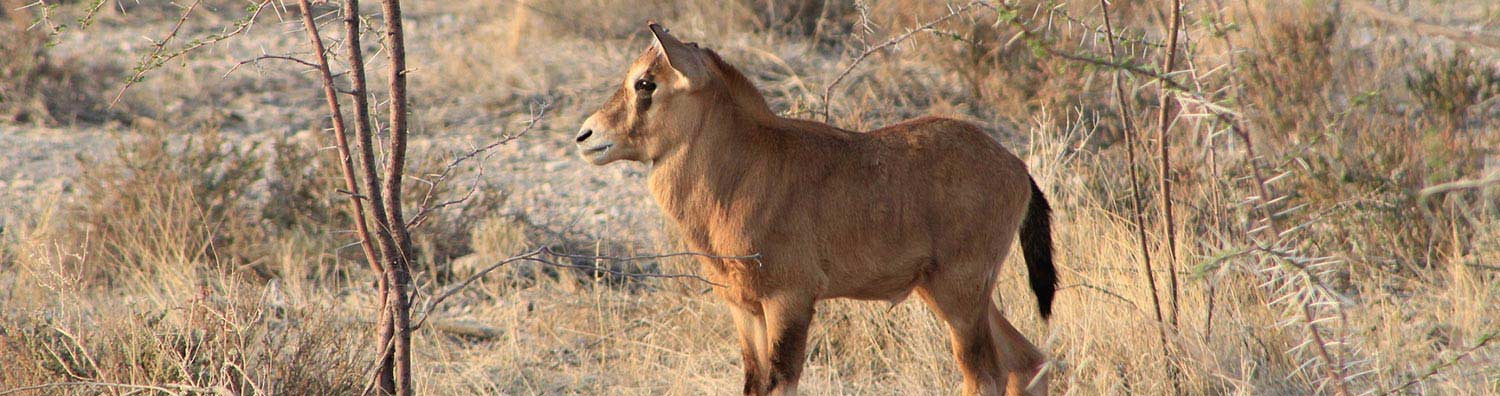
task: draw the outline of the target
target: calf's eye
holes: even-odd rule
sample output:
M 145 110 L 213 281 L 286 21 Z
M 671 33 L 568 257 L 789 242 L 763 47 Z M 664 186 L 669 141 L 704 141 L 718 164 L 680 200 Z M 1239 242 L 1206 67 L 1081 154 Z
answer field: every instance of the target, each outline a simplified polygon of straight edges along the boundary
M 649 92 L 653 91 L 656 87 L 655 83 L 648 80 L 642 79 L 636 81 L 634 85 L 634 89 L 638 91 Z

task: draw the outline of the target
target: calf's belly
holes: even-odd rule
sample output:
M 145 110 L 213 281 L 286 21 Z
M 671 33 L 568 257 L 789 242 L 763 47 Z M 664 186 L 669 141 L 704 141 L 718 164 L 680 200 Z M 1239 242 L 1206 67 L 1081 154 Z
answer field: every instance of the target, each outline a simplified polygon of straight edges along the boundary
M 921 282 L 932 269 L 931 257 L 919 256 L 881 260 L 872 260 L 861 262 L 843 262 L 844 266 L 826 269 L 829 281 L 825 298 L 848 298 L 862 300 L 879 300 L 897 303 L 907 297 L 914 286 Z

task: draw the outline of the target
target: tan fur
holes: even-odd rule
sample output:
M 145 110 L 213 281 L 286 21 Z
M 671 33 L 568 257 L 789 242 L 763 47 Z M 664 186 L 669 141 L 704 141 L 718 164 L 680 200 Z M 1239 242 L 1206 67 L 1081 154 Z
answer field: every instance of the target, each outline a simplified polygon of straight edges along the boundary
M 585 123 L 578 141 L 582 155 L 599 166 L 622 159 L 650 164 L 649 186 L 667 217 L 675 221 L 691 250 L 721 256 L 759 255 L 758 259 L 700 259 L 706 276 L 726 286 L 715 290 L 733 308 L 746 366 L 746 395 L 794 395 L 805 355 L 806 334 L 817 300 L 840 297 L 898 302 L 915 290 L 950 326 L 953 347 L 963 373 L 966 395 L 1020 395 L 1043 361 L 1042 354 L 1010 325 L 990 299 L 1000 266 L 1015 239 L 1032 193 L 1025 164 L 973 123 L 928 116 L 860 134 L 820 123 L 776 117 L 751 82 L 711 51 L 679 42 L 653 23 L 656 43 L 633 63 L 619 91 Z M 635 82 L 645 77 L 657 85 L 651 93 L 635 90 Z

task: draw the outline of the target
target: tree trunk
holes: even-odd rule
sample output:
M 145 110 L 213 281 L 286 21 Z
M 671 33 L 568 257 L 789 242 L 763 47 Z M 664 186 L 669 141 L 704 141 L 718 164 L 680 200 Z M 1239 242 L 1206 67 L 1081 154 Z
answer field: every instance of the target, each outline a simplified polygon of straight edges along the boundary
M 389 319 L 393 321 L 394 338 L 393 343 L 394 375 L 396 394 L 402 396 L 411 396 L 410 297 L 408 291 L 410 280 L 410 238 L 401 208 L 402 175 L 404 170 L 408 130 L 407 119 L 406 74 L 404 40 L 399 0 L 382 0 L 382 10 L 385 16 L 386 42 L 390 61 L 389 102 L 389 115 L 390 135 L 387 152 L 389 156 L 386 166 L 386 177 L 383 181 L 386 212 L 396 251 L 394 255 L 386 257 L 386 267 L 388 287 L 386 298 Z

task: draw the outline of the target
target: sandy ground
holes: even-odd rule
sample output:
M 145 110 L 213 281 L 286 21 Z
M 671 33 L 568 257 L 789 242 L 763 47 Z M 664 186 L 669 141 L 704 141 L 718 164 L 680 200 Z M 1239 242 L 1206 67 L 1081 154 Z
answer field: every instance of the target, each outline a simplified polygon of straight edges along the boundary
M 596 168 L 577 158 L 569 139 L 600 93 L 601 81 L 500 92 L 446 96 L 430 70 L 444 70 L 443 62 L 469 62 L 463 58 L 434 59 L 435 39 L 471 30 L 484 16 L 415 7 L 408 17 L 410 56 L 416 72 L 413 78 L 413 155 L 449 158 L 498 139 L 502 131 L 516 132 L 524 126 L 529 109 L 548 102 L 547 116 L 527 135 L 470 162 L 484 168 L 481 185 L 508 190 L 504 211 L 523 216 L 554 231 L 590 238 L 653 246 L 663 240 L 663 223 L 644 187 L 644 166 L 635 163 Z M 119 107 L 133 125 L 165 128 L 184 135 L 200 132 L 173 126 L 202 124 L 194 121 L 213 120 L 234 144 L 262 143 L 280 137 L 306 137 L 324 118 L 321 90 L 303 69 L 272 62 L 238 65 L 260 54 L 302 54 L 303 34 L 294 14 L 266 12 L 248 33 L 219 43 L 149 73 L 146 80 L 130 88 Z M 68 191 L 79 169 L 78 156 L 107 157 L 119 142 L 136 138 L 123 121 L 101 124 L 78 123 L 61 126 L 0 124 L 0 207 L 0 224 L 18 219 L 21 211 L 45 197 Z M 124 20 L 107 20 L 90 32 L 108 38 L 102 41 L 78 34 L 66 37 L 49 54 L 70 64 L 123 66 L 125 74 L 143 49 L 141 37 L 159 36 L 157 23 L 134 26 Z M 372 57 L 369 69 L 372 86 L 384 83 L 384 58 Z M 211 33 L 210 28 L 189 23 L 180 35 L 187 37 Z M 95 78 L 124 81 L 125 75 L 102 75 Z M 101 98 L 112 97 L 121 84 L 115 83 Z M 617 71 L 600 69 L 596 76 L 613 75 Z M 331 132 L 325 134 L 316 141 L 331 141 Z

